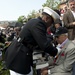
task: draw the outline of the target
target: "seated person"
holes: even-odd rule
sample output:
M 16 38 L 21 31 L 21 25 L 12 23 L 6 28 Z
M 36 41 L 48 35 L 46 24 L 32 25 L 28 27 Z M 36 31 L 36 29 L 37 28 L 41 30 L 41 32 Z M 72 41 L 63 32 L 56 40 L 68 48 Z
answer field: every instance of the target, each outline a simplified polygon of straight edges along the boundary
M 72 75 L 72 72 L 73 64 L 75 61 L 75 44 L 71 41 L 68 39 L 68 30 L 66 28 L 62 27 L 61 27 L 57 29 L 55 33 L 56 41 L 59 42 L 57 43 L 61 45 L 58 45 L 58 48 L 61 49 L 60 55 L 59 53 L 56 57 L 55 57 L 53 65 L 51 65 L 52 67 L 49 66 L 49 67 L 41 70 L 41 75 Z

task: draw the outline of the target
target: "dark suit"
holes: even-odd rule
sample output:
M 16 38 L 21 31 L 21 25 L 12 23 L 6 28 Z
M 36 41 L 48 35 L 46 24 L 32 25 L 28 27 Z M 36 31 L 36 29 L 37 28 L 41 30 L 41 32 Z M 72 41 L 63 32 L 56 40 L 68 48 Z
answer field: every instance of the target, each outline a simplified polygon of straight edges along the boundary
M 20 34 L 20 36 L 25 36 L 25 37 L 23 41 L 23 43 L 26 47 L 26 49 L 24 50 L 19 52 L 18 54 L 13 61 L 9 67 L 9 69 L 13 70 L 14 71 L 22 74 L 26 74 L 30 72 L 30 66 L 32 66 L 32 60 L 33 62 L 32 57 L 32 55 L 33 49 L 36 45 L 37 46 L 38 45 L 41 49 L 42 50 L 43 50 L 48 53 L 52 56 L 55 56 L 57 53 L 57 49 L 51 45 L 51 43 L 47 41 L 46 32 L 46 24 L 43 20 L 42 22 L 42 19 L 38 18 L 36 19 L 32 19 L 29 21 L 27 23 L 24 27 Z M 31 45 L 32 47 L 33 45 L 33 48 L 31 48 L 28 47 L 27 49 L 27 44 Z M 29 50 L 28 51 L 27 55 L 25 52 L 27 52 L 25 50 Z M 12 56 L 13 58 L 13 55 Z M 11 60 L 11 57 L 10 58 Z
M 72 75 L 75 75 L 75 63 L 74 61 L 73 67 L 73 71 Z
M 64 26 L 68 28 L 68 33 L 69 35 L 68 36 L 70 40 L 74 40 L 75 36 L 75 26 L 74 26 L 71 24 L 69 23 L 75 22 L 74 16 L 73 15 L 71 11 L 69 9 L 63 16 L 63 18 Z

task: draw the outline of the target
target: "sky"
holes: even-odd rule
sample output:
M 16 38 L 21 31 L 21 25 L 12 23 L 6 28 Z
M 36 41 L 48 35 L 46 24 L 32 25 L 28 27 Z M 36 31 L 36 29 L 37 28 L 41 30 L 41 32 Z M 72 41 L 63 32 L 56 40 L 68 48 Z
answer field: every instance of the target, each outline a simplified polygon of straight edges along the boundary
M 0 0 L 0 21 L 2 21 L 9 20 L 7 21 L 17 20 L 19 16 L 23 16 L 22 15 L 26 16 L 33 10 L 37 11 L 42 8 L 42 6 L 45 2 L 46 4 L 46 0 Z

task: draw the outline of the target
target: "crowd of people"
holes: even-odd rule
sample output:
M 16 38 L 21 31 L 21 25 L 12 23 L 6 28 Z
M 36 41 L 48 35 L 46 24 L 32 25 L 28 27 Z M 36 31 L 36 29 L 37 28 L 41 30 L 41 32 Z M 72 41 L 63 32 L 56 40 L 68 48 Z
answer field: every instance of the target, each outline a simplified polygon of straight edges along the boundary
M 42 14 L 42 16 L 37 18 L 31 19 L 22 27 L 17 27 L 13 28 L 7 27 L 4 31 L 0 30 L 0 43 L 2 43 L 0 47 L 1 51 L 3 47 L 5 52 L 14 39 L 16 39 L 16 40 L 22 36 L 24 36 L 22 43 L 25 47 L 25 50 L 20 50 L 16 57 L 15 57 L 11 63 L 12 64 L 6 64 L 7 70 L 8 68 L 10 72 L 10 75 L 33 75 L 33 54 L 34 50 L 40 51 L 39 50 L 43 51 L 43 52 L 48 54 L 50 59 L 48 61 L 47 59 L 49 65 L 46 67 L 40 69 L 40 74 L 38 75 L 73 75 L 73 72 L 75 68 L 73 68 L 75 60 L 75 41 L 74 43 L 75 37 L 75 0 L 68 0 L 68 8 L 64 14 L 62 20 L 59 18 L 61 18 L 61 14 L 58 10 L 54 10 L 48 7 L 44 7 Z M 8 60 L 4 63 L 12 61 L 10 60 Z M 12 59 L 14 57 L 13 53 L 12 55 Z M 7 65 L 8 65 L 10 66 L 7 67 Z M 9 54 L 8 56 L 10 56 Z M 11 57 L 10 58 L 11 60 Z

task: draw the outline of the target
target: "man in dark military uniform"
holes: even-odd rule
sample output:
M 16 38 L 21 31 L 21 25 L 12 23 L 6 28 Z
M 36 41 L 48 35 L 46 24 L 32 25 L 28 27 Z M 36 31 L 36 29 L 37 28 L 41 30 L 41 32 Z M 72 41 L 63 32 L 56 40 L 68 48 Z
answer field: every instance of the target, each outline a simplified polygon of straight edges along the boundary
M 23 43 L 25 45 L 26 49 L 28 51 L 27 55 L 25 52 L 27 52 L 25 50 L 19 52 L 18 54 L 13 61 L 9 67 L 10 71 L 10 74 L 13 75 L 13 74 L 16 75 L 32 75 L 34 74 L 30 74 L 32 70 L 31 69 L 32 63 L 33 61 L 32 56 L 33 48 L 38 45 L 40 49 L 48 53 L 52 56 L 54 56 L 60 51 L 58 50 L 54 47 L 53 46 L 49 41 L 47 41 L 46 33 L 46 29 L 53 23 L 56 18 L 60 18 L 58 14 L 51 9 L 47 7 L 45 7 L 42 14 L 42 17 L 29 20 L 23 28 L 20 34 L 21 37 L 23 34 L 24 38 Z M 30 46 L 32 47 L 29 47 Z M 13 58 L 13 55 L 12 56 Z M 11 57 L 10 58 L 11 60 Z

